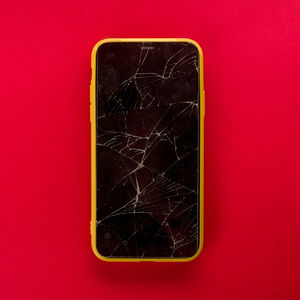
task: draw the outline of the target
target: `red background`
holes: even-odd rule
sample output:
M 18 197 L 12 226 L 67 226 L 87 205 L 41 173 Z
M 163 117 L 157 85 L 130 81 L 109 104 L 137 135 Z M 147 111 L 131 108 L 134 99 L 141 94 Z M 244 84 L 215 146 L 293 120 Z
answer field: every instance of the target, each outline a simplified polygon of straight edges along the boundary
M 9 1 L 1 4 L 0 15 L 1 56 L 0 167 L 1 173 L 0 206 L 1 245 L 0 250 L 0 299 L 300 299 L 300 184 L 299 180 L 300 50 L 300 2 L 295 0 L 267 1 L 200 1 L 87 1 L 70 1 Z M 90 139 L 89 106 L 90 56 L 93 45 L 99 40 L 108 37 L 188 37 L 196 40 L 203 47 L 206 99 L 205 142 L 205 239 L 203 252 L 195 261 L 188 263 L 107 263 L 99 261 L 91 252 L 89 231 L 90 209 Z

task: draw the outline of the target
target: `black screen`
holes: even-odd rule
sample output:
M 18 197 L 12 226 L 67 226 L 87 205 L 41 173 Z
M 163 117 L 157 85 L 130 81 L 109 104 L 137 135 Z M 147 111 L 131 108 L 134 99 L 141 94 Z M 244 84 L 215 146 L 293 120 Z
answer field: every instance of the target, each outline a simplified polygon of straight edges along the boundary
M 193 44 L 185 42 L 109 42 L 99 46 L 96 57 L 96 133 L 97 213 L 96 242 L 99 253 L 107 257 L 125 257 L 142 258 L 191 257 L 197 252 L 199 245 L 199 117 L 200 110 L 199 89 L 199 52 Z

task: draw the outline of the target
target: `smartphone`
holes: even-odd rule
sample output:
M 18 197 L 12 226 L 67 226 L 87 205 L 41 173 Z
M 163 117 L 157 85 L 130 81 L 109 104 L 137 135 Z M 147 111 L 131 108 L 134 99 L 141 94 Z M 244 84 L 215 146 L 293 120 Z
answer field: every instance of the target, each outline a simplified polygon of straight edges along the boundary
M 90 90 L 91 152 L 91 184 L 92 212 L 90 228 L 93 253 L 99 258 L 106 261 L 186 261 L 194 259 L 201 251 L 203 243 L 203 148 L 204 110 L 203 57 L 201 49 L 195 41 L 188 39 L 105 39 L 96 44 L 92 52 L 92 77 Z

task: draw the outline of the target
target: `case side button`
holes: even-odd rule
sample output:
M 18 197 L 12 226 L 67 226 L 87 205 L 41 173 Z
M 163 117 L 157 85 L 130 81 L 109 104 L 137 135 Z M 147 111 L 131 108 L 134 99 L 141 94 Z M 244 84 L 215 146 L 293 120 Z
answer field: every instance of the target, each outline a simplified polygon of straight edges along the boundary
M 92 84 L 90 84 L 90 102 L 89 100 L 90 104 L 90 123 L 92 123 L 93 108 L 92 105 Z
M 92 123 L 92 107 L 90 103 L 90 123 Z
M 203 89 L 203 102 L 202 100 L 203 104 L 202 108 L 203 112 L 203 117 L 205 117 L 205 92 Z

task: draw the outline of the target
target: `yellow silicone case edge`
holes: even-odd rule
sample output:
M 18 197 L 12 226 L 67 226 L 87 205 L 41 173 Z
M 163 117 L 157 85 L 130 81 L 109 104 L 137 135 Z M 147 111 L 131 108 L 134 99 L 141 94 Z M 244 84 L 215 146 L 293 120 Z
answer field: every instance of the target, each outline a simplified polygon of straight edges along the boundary
M 93 48 L 91 58 L 91 63 L 92 75 L 90 87 L 90 112 L 91 134 L 91 216 L 90 229 L 92 249 L 96 257 L 97 257 L 101 260 L 111 262 L 137 262 L 144 261 L 167 262 L 185 262 L 193 260 L 199 255 L 203 247 L 204 236 L 203 238 L 204 215 L 203 211 L 204 207 L 204 127 L 205 105 L 204 79 L 203 76 L 203 53 L 201 48 L 198 43 L 191 39 L 183 38 L 107 38 L 99 41 Z M 200 204 L 199 211 L 200 209 L 199 226 L 199 247 L 197 251 L 193 256 L 185 258 L 109 258 L 101 255 L 98 251 L 96 245 L 96 116 L 95 103 L 96 55 L 98 48 L 105 43 L 109 43 L 112 42 L 186 42 L 191 43 L 197 47 L 199 54 L 200 76 L 200 177 Z

